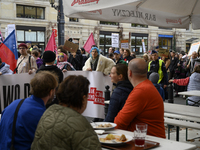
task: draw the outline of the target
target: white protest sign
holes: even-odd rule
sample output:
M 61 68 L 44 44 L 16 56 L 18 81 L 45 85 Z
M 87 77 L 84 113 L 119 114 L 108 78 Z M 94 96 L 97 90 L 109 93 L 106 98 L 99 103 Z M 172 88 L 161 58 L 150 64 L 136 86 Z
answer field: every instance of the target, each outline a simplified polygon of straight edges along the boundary
M 6 38 L 14 29 L 15 31 L 15 24 L 8 24 L 7 27 L 7 33 Z
M 86 109 L 83 113 L 84 116 L 92 117 L 97 118 L 104 118 L 104 96 L 105 86 L 108 85 L 110 86 L 110 91 L 112 88 L 112 84 L 109 76 L 104 76 L 103 73 L 94 71 L 90 72 L 91 71 L 69 71 L 65 73 L 64 74 L 64 78 L 65 78 L 70 75 L 82 75 L 86 77 L 90 82 L 88 98 L 88 104 Z M 0 114 L 3 110 L 3 109 L 16 99 L 21 99 L 30 96 L 30 92 L 29 94 L 30 88 L 30 81 L 34 76 L 34 74 L 30 75 L 27 74 L 29 73 L 22 73 L 24 74 L 4 75 L 0 76 Z
M 112 47 L 114 47 L 118 48 L 119 46 L 119 34 L 117 33 L 112 33 Z
M 145 42 L 144 44 L 144 39 L 142 39 L 142 42 L 143 52 L 146 53 Z
M 129 49 L 129 40 L 128 39 L 126 40 L 121 40 L 121 48 L 128 49 Z
M 198 52 L 199 46 L 200 46 L 200 42 L 196 42 L 198 43 L 193 43 L 190 48 L 188 55 L 189 56 L 191 56 L 194 51 Z

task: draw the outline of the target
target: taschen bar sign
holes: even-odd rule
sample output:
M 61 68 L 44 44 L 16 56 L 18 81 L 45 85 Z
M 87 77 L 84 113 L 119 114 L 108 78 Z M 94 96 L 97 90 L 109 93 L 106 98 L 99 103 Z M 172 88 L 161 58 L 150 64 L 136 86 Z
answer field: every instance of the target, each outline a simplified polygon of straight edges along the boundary
M 99 1 L 100 0 L 74 0 L 71 5 L 72 6 L 74 6 L 76 4 L 81 5 L 91 3 L 96 2 L 97 5 Z

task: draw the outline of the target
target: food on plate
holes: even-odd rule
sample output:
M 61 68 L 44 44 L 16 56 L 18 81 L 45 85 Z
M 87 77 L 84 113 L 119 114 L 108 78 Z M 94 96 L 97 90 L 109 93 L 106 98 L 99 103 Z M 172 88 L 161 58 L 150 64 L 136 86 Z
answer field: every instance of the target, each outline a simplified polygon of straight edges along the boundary
M 119 140 L 122 141 L 126 141 L 127 140 L 125 135 L 123 134 L 121 135 Z
M 102 124 L 98 125 L 98 128 L 106 128 L 111 127 L 113 126 L 109 123 L 107 124 Z
M 124 134 L 120 135 L 122 136 L 118 135 L 109 134 L 104 138 L 99 138 L 100 142 L 107 143 L 122 143 L 127 141 L 128 140 Z
M 112 134 L 108 134 L 105 139 L 106 140 L 111 140 L 115 139 L 115 136 Z

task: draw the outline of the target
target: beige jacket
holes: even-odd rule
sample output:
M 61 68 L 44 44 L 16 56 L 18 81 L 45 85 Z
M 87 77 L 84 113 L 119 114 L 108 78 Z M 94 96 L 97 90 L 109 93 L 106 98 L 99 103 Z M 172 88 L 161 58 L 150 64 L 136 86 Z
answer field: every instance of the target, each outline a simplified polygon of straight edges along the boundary
M 115 64 L 115 62 L 111 59 L 104 56 L 100 54 L 99 57 L 99 59 L 97 65 L 96 71 L 98 71 L 104 73 L 106 75 L 108 75 L 110 72 L 112 68 Z M 93 58 L 90 57 L 85 63 L 84 68 L 83 66 L 82 70 L 85 71 L 89 68 L 91 68 L 90 60 Z

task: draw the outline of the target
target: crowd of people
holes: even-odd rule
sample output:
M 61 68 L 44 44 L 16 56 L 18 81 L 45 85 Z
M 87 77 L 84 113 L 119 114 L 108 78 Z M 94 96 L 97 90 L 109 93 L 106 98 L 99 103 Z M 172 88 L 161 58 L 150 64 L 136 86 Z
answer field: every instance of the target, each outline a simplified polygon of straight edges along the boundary
M 96 45 L 92 46 L 88 56 L 83 48 L 72 53 L 65 50 L 62 45 L 58 47 L 57 53 L 50 51 L 45 51 L 42 56 L 40 51 L 37 47 L 31 48 L 25 43 L 21 43 L 18 47 L 20 53 L 14 73 L 9 69 L 9 65 L 0 60 L 0 75 L 18 73 L 27 73 L 29 74 L 36 73 L 34 77 L 30 82 L 31 92 L 31 96 L 23 100 L 19 99 L 13 102 L 2 111 L 0 125 L 0 149 L 31 149 L 35 150 L 44 149 L 101 149 L 101 145 L 96 134 L 86 118 L 81 115 L 87 107 L 87 103 L 90 81 L 85 77 L 81 76 L 71 75 L 63 80 L 63 72 L 80 70 L 85 71 L 97 71 L 109 76 L 115 88 L 113 89 L 107 115 L 104 121 L 117 123 L 117 128 L 134 132 L 136 123 L 143 123 L 148 124 L 147 134 L 150 135 L 165 138 L 164 115 L 164 106 L 163 102 L 167 97 L 167 87 L 170 82 L 174 82 L 176 92 L 184 90 L 187 85 L 189 90 L 200 89 L 200 65 L 198 65 L 198 54 L 194 51 L 190 59 L 183 51 L 176 56 L 175 51 L 171 51 L 168 57 L 158 57 L 158 49 L 153 50 L 149 53 L 145 53 L 143 58 L 136 58 L 136 55 L 128 49 L 122 49 L 116 50 L 111 47 L 107 56 L 102 55 L 99 49 Z M 195 102 L 199 101 L 199 97 L 188 97 L 190 105 L 198 106 Z

